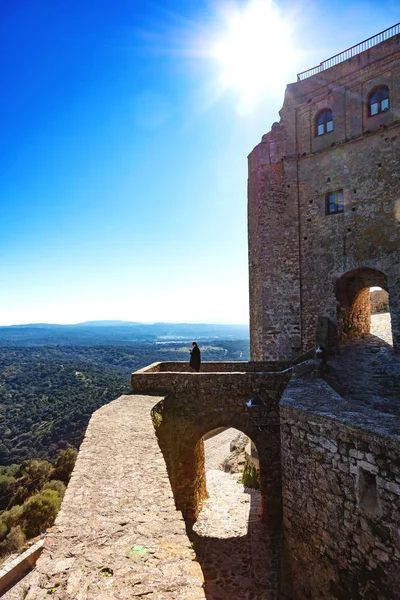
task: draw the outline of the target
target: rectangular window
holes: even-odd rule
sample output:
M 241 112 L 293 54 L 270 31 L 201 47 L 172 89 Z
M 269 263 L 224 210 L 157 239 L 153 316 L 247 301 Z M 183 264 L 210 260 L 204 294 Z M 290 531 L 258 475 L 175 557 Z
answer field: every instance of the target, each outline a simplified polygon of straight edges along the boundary
M 337 191 L 328 193 L 326 196 L 326 212 L 329 216 L 329 214 L 334 214 L 339 213 L 344 211 L 343 190 L 339 190 Z

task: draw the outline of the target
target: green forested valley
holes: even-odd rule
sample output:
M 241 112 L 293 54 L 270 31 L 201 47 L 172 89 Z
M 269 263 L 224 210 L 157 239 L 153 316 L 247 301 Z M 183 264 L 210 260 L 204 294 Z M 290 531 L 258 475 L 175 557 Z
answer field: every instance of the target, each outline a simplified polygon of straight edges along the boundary
M 52 525 L 61 503 L 77 453 L 91 415 L 99 407 L 130 391 L 130 372 L 157 361 L 188 361 L 191 344 L 187 342 L 155 342 L 150 341 L 119 345 L 64 345 L 8 346 L 0 347 L 0 561 L 11 553 L 21 551 L 29 539 L 39 534 L 41 530 Z M 200 343 L 203 360 L 249 360 L 249 341 L 213 341 Z
M 121 346 L 62 346 L 4 347 L 0 349 L 0 465 L 12 465 L 32 458 L 54 460 L 59 451 L 69 447 L 78 448 L 91 415 L 98 408 L 125 393 L 130 393 L 130 372 L 156 361 L 171 360 L 188 360 L 190 343 L 165 343 L 147 342 Z M 201 344 L 203 360 L 248 360 L 248 341 L 215 341 Z

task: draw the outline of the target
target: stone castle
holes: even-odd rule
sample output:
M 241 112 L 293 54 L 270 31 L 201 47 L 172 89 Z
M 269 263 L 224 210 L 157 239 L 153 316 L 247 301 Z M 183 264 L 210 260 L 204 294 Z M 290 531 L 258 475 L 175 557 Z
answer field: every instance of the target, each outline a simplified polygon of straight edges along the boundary
M 287 88 L 280 119 L 249 156 L 249 252 L 251 324 L 251 361 L 247 363 L 205 363 L 199 373 L 190 372 L 185 363 L 157 363 L 132 375 L 132 395 L 119 398 L 93 414 L 61 510 L 26 590 L 26 600 L 46 599 L 50 593 L 61 600 L 109 600 L 127 598 L 150 598 L 154 600 L 245 600 L 400 600 L 400 411 L 393 399 L 400 388 L 400 250 L 400 29 L 398 25 L 303 74 Z M 259 573 L 260 556 L 249 555 L 252 576 L 246 596 L 235 593 L 234 573 L 224 572 L 230 586 L 216 592 L 210 581 L 216 578 L 190 544 L 191 529 L 207 496 L 203 436 L 220 427 L 234 427 L 248 435 L 257 448 L 260 464 L 261 520 L 248 524 L 263 538 L 267 569 Z M 369 287 L 378 286 L 388 291 L 394 347 L 374 348 L 376 374 L 392 392 L 391 401 L 369 401 L 365 389 L 354 400 L 324 372 L 320 378 L 317 360 L 304 361 L 317 342 L 327 346 L 329 359 L 346 340 L 355 342 L 370 331 Z M 209 540 L 221 558 L 244 540 Z M 245 404 L 255 394 L 263 401 L 254 411 Z
M 395 349 L 400 349 L 400 258 L 399 235 L 400 211 L 399 179 L 400 133 L 400 91 L 399 40 L 397 34 L 385 42 L 360 52 L 358 48 L 346 52 L 343 63 L 338 56 L 323 66 L 301 74 L 298 82 L 287 86 L 280 122 L 275 124 L 249 156 L 249 244 L 251 356 L 254 360 L 288 360 L 314 347 L 317 316 L 327 317 L 332 326 L 331 337 L 361 336 L 369 332 L 369 287 L 378 286 L 388 291 Z

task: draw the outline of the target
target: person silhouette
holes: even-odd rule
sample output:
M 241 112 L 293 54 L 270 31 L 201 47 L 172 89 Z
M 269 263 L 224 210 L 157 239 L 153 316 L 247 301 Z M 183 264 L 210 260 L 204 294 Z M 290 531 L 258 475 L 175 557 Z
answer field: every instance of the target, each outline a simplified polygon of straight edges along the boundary
M 192 343 L 192 348 L 190 351 L 190 367 L 194 369 L 198 373 L 200 369 L 201 359 L 201 353 L 196 341 Z

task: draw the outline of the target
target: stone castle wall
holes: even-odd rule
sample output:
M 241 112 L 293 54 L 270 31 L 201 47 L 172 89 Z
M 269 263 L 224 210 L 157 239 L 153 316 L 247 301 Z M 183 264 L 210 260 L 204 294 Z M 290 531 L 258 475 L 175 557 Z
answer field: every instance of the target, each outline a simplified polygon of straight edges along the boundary
M 400 207 L 399 203 L 400 181 L 399 165 L 400 153 L 400 40 L 397 36 L 343 63 L 305 80 L 288 86 L 280 119 L 249 156 L 249 255 L 251 323 L 251 360 L 290 359 L 314 346 L 317 316 L 326 316 L 338 325 L 340 335 L 363 335 L 369 324 L 369 306 L 360 302 L 354 313 L 353 304 L 359 294 L 368 286 L 379 286 L 389 291 L 394 345 L 400 346 Z M 390 96 L 390 109 L 380 114 L 368 118 L 367 95 L 378 85 L 387 85 Z M 322 109 L 331 109 L 333 116 L 333 131 L 316 136 L 316 117 Z M 344 212 L 327 215 L 326 194 L 343 189 Z
M 332 600 L 351 600 L 399 599 L 400 539 L 399 531 L 400 515 L 400 429 L 395 416 L 385 414 L 377 423 L 376 414 L 357 414 L 323 381 L 292 380 L 285 392 L 280 407 L 281 425 L 284 531 L 284 550 L 282 599 L 293 600 L 319 599 Z
M 262 141 L 249 157 L 248 211 L 249 267 L 250 289 L 249 287 L 250 313 L 250 350 L 252 360 L 290 360 L 301 352 L 300 320 L 301 310 L 299 252 L 298 206 L 292 199 L 296 189 L 296 164 L 292 162 L 283 162 L 282 157 L 285 153 L 285 132 L 280 125 L 274 124 L 272 132 L 264 136 Z

